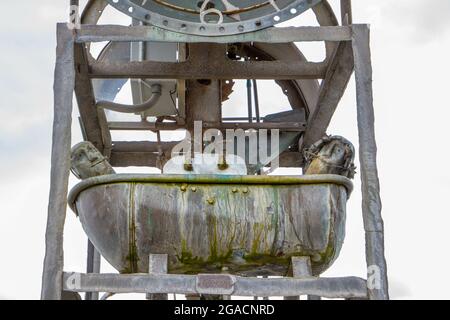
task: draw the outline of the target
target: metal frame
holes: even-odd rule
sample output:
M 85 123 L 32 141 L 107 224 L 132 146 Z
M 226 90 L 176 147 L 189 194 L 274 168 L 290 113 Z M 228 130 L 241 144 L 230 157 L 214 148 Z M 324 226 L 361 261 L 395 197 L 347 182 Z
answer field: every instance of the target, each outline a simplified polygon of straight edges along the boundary
M 198 34 L 204 36 L 218 36 L 235 33 L 252 32 L 262 28 L 266 28 L 290 19 L 304 12 L 320 2 L 322 0 L 295 0 L 284 8 L 273 12 L 265 16 L 237 22 L 228 22 L 220 24 L 211 23 L 207 24 L 182 20 L 154 12 L 150 13 L 140 5 L 137 5 L 129 0 L 107 0 L 109 4 L 122 12 L 142 21 L 150 23 L 154 25 L 178 32 L 193 34 Z M 173 8 L 171 12 L 177 12 Z
M 386 264 L 384 253 L 384 235 L 376 158 L 371 64 L 368 25 L 351 25 L 342 27 L 286 28 L 269 29 L 249 34 L 218 38 L 210 37 L 206 38 L 164 31 L 155 27 L 84 26 L 76 32 L 69 30 L 66 24 L 58 24 L 58 41 L 55 77 L 54 115 L 51 182 L 46 239 L 46 251 L 43 274 L 42 299 L 61 299 L 62 291 L 105 292 L 138 292 L 155 294 L 166 293 L 191 293 L 263 296 L 279 295 L 294 296 L 305 294 L 333 298 L 354 298 L 389 299 Z M 67 205 L 68 181 L 70 169 L 71 128 L 72 98 L 75 90 L 80 104 L 91 106 L 94 100 L 89 78 L 122 76 L 131 77 L 154 76 L 180 77 L 188 62 L 162 68 L 155 72 L 156 64 L 149 62 L 132 63 L 120 65 L 89 64 L 88 59 L 83 57 L 84 43 L 91 41 L 140 41 L 144 40 L 221 43 L 226 42 L 254 41 L 267 42 L 334 41 L 339 43 L 333 59 L 329 63 L 319 64 L 304 63 L 282 64 L 275 62 L 259 62 L 265 66 L 261 67 L 254 62 L 241 62 L 233 77 L 284 79 L 303 77 L 324 78 L 319 101 L 320 109 L 314 116 L 314 125 L 306 128 L 304 145 L 325 132 L 335 108 L 343 94 L 353 70 L 354 63 L 356 79 L 358 124 L 362 189 L 362 205 L 366 238 L 366 257 L 369 277 L 373 276 L 374 265 L 380 273 L 379 287 L 374 287 L 364 280 L 355 278 L 326 279 L 322 278 L 306 279 L 300 278 L 266 279 L 242 278 L 229 275 L 203 275 L 193 276 L 171 275 L 127 275 L 71 274 L 63 273 L 63 234 Z M 86 129 L 90 141 L 96 141 L 99 149 L 107 152 L 105 129 L 105 120 L 99 115 L 86 118 L 85 126 L 91 121 L 98 121 Z M 227 69 L 207 70 L 206 78 L 227 79 Z M 217 282 L 230 283 L 227 290 L 217 290 Z M 200 70 L 191 72 L 190 78 L 206 77 Z M 74 278 L 79 281 L 77 286 L 69 285 Z M 347 13 L 343 18 L 351 22 Z

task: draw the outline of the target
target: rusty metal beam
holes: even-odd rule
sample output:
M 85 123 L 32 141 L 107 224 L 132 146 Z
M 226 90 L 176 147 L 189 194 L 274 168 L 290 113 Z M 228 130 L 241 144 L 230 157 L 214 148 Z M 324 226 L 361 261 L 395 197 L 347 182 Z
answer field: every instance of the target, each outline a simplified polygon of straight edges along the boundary
M 148 61 L 123 63 L 103 62 L 97 62 L 92 64 L 89 71 L 90 78 L 137 78 L 160 79 L 211 79 L 215 80 L 238 79 L 259 79 L 280 80 L 303 79 L 321 79 L 325 77 L 327 68 L 327 63 L 321 62 L 317 63 L 313 62 L 292 61 L 288 62 L 280 61 L 234 61 L 228 60 L 224 55 L 224 59 L 206 64 L 201 61 L 190 59 L 184 62 L 177 63 Z
M 156 152 L 119 152 L 111 151 L 110 162 L 113 167 L 157 167 L 159 160 L 159 154 Z
M 126 130 L 135 131 L 170 131 L 179 129 L 183 129 L 187 126 L 178 124 L 174 122 L 155 123 L 146 121 L 138 122 L 114 121 L 108 122 L 109 130 L 118 131 L 122 131 Z
M 278 129 L 281 131 L 286 131 L 303 132 L 306 128 L 306 123 L 300 122 L 260 123 L 225 122 L 220 123 L 214 122 L 203 122 L 203 129 L 216 129 L 220 130 L 231 129 L 239 129 L 248 130 L 252 129 L 256 130 L 261 129 L 265 129 L 269 130 L 274 129 Z M 128 130 L 133 131 L 168 131 L 186 128 L 186 126 L 172 122 L 158 123 L 142 121 L 140 122 L 125 122 L 113 121 L 108 123 L 109 129 L 115 131 L 124 131 Z
M 112 151 L 115 152 L 157 152 L 160 150 L 164 151 L 171 150 L 177 145 L 183 141 L 158 142 L 144 141 L 113 141 L 113 147 Z
M 362 207 L 364 223 L 364 227 L 366 234 L 366 260 L 368 269 L 369 289 L 369 299 L 389 299 L 387 271 L 387 266 L 384 251 L 384 224 L 381 213 L 382 206 L 380 195 L 380 184 L 378 176 L 377 161 L 377 148 L 375 134 L 375 117 L 373 103 L 372 72 L 370 45 L 370 31 L 368 25 L 354 25 L 353 46 L 355 65 L 355 70 L 357 101 L 357 110 L 361 175 L 362 201 Z
M 141 151 L 145 148 L 141 149 L 137 149 L 134 151 L 118 151 L 113 149 L 111 153 L 110 162 L 113 167 L 158 167 L 159 161 L 160 161 L 159 157 L 160 155 L 158 151 Z M 299 168 L 303 166 L 303 158 L 301 153 L 297 152 L 285 152 L 280 155 L 279 161 L 280 167 L 284 167 Z M 163 153 L 167 160 L 171 157 L 171 152 L 172 148 L 167 147 L 163 149 Z
M 73 94 L 75 78 L 73 50 L 74 50 L 73 33 L 68 29 L 66 24 L 58 24 L 57 33 L 57 45 L 54 87 L 54 112 L 51 169 L 51 178 L 46 235 L 46 248 L 43 271 L 41 298 L 45 300 L 61 300 L 63 288 L 62 280 L 64 259 L 63 248 L 63 236 L 67 204 L 68 182 L 71 163 L 70 157 L 72 112 L 73 106 Z
M 159 142 L 141 141 L 114 141 L 110 161 L 111 165 L 115 167 L 127 167 L 131 166 L 142 167 L 156 167 L 158 159 L 159 151 L 163 153 L 165 157 L 169 158 L 171 157 L 172 149 L 182 141 Z M 281 167 L 302 167 L 303 163 L 303 158 L 300 152 L 296 152 L 286 151 L 281 154 L 279 162 Z
M 250 130 L 252 129 L 257 130 L 262 129 L 273 130 L 277 129 L 281 131 L 286 131 L 301 132 L 305 131 L 306 127 L 306 123 L 302 122 L 282 122 L 272 123 L 268 122 L 262 123 L 248 123 L 234 122 L 236 123 L 228 122 L 217 123 L 209 122 L 204 122 L 203 127 L 207 129 L 211 128 L 215 128 L 223 130 L 224 129 L 237 129 Z
M 341 9 L 341 18 L 342 24 L 343 26 L 350 25 L 353 23 L 352 11 L 352 7 L 351 0 L 342 0 L 340 1 Z
M 188 53 L 188 60 L 186 63 L 191 63 L 194 69 L 200 70 L 198 79 L 209 79 L 207 80 L 192 80 L 186 81 L 186 94 L 185 98 L 186 118 L 187 127 L 190 132 L 192 137 L 194 137 L 194 125 L 195 121 L 208 121 L 217 122 L 222 119 L 222 86 L 220 81 L 215 78 L 209 78 L 206 74 L 202 75 L 202 70 L 204 66 L 212 65 L 216 68 L 218 62 L 228 61 L 226 56 L 227 50 L 226 45 L 220 44 L 214 44 L 196 43 L 187 45 Z
M 217 294 L 243 296 L 282 296 L 315 295 L 327 298 L 367 298 L 366 281 L 357 277 L 335 278 L 312 278 L 308 279 L 280 278 L 270 278 L 266 279 L 241 277 L 223 274 L 194 275 L 176 275 L 172 274 L 144 275 L 90 274 L 64 273 L 64 288 L 71 292 L 81 292 L 85 291 L 98 292 L 133 293 L 151 293 L 155 294 L 171 292 L 177 294 Z
M 169 31 L 153 26 L 135 26 L 131 27 L 127 26 L 105 25 L 101 26 L 97 25 L 84 25 L 77 31 L 76 42 L 97 42 L 116 41 L 127 42 L 150 41 L 164 42 L 185 43 L 245 43 L 254 42 L 277 43 L 316 41 L 347 41 L 351 40 L 351 28 L 345 26 L 305 27 L 269 28 L 255 32 L 233 35 L 217 37 L 213 37 L 197 36 Z
M 304 139 L 303 146 L 307 147 L 319 140 L 324 136 L 337 107 L 346 89 L 354 68 L 352 45 L 352 42 L 341 42 L 338 46 L 331 62 L 325 78 L 322 82 L 317 106 L 314 113 L 310 117 Z
M 108 137 L 109 132 L 106 128 L 106 117 L 103 110 L 97 110 L 95 98 L 91 80 L 88 75 L 88 59 L 86 49 L 83 44 L 76 44 L 74 49 L 75 55 L 76 76 L 75 81 L 75 92 L 81 119 L 86 135 L 87 140 L 93 143 L 95 147 L 103 153 L 105 149 L 110 145 L 110 137 Z

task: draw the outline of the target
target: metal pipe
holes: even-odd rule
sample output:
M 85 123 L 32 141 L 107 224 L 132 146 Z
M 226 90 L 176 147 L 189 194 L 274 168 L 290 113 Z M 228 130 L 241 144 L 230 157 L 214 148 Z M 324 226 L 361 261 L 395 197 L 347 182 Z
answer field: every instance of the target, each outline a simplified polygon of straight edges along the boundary
M 92 273 L 96 274 L 100 273 L 101 263 L 101 258 L 100 254 L 96 249 L 90 240 L 88 240 L 87 264 L 87 273 Z M 98 300 L 99 298 L 99 293 L 97 292 L 86 292 L 85 299 L 86 300 Z
M 120 104 L 108 101 L 98 101 L 96 105 L 98 109 L 101 108 L 122 113 L 132 113 L 130 114 L 138 113 L 150 110 L 156 105 L 160 98 L 162 93 L 162 89 L 160 84 L 154 84 L 151 86 L 152 90 L 152 96 L 145 102 L 141 104 L 134 105 L 130 105 Z
M 252 79 L 253 88 L 254 100 L 255 104 L 256 122 L 259 123 L 261 122 L 260 112 L 259 103 L 259 98 L 258 91 L 257 80 L 256 79 Z
M 248 114 L 248 122 L 251 123 L 253 122 L 253 113 L 252 108 L 253 110 L 252 103 L 252 83 L 250 79 L 247 79 L 247 96 Z

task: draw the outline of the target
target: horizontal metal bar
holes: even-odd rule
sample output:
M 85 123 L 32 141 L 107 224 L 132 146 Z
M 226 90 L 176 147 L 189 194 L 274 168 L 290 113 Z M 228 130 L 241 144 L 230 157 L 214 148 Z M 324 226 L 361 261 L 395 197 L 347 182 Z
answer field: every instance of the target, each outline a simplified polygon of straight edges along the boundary
M 179 33 L 166 30 L 153 26 L 127 26 L 105 25 L 82 25 L 81 29 L 77 30 L 76 42 L 99 42 L 112 41 L 125 42 L 148 41 L 164 42 L 187 43 L 238 43 L 252 42 L 275 43 L 302 42 L 319 41 L 350 41 L 352 37 L 351 27 L 347 26 L 304 27 L 269 28 L 254 32 L 234 35 L 215 37 L 217 36 L 201 36 Z
M 217 60 L 207 64 L 198 61 L 192 60 L 181 62 L 160 62 L 150 61 L 118 63 L 106 62 L 95 62 L 90 67 L 90 77 L 111 79 L 116 78 L 178 79 L 258 79 L 281 80 L 304 79 L 324 79 L 328 68 L 328 63 L 324 62 L 284 61 L 235 61 L 224 59 L 219 62 Z
M 165 151 L 173 149 L 177 145 L 184 141 L 164 141 L 158 142 L 154 141 L 113 141 L 112 143 L 113 147 L 111 151 L 120 153 L 121 152 L 154 152 Z
M 72 292 L 86 292 L 143 293 L 208 294 L 220 294 L 240 296 L 285 296 L 314 295 L 329 298 L 367 298 L 367 288 L 365 280 L 355 277 L 331 278 L 248 278 L 222 274 L 216 275 L 158 275 L 133 275 L 65 273 L 63 281 L 64 290 Z
M 203 127 L 206 129 L 214 128 L 212 129 L 239 129 L 248 130 L 255 129 L 253 130 L 264 129 L 270 130 L 273 129 L 278 129 L 281 131 L 289 131 L 302 132 L 306 130 L 306 122 L 275 122 L 253 123 L 226 122 L 219 123 L 203 122 Z
M 144 122 L 129 122 L 111 121 L 113 122 L 108 122 L 108 126 L 110 130 L 123 131 L 123 130 L 140 131 L 170 131 L 185 128 L 185 126 L 175 123 L 155 123 L 143 121 Z
M 134 151 L 118 151 L 112 150 L 109 162 L 114 167 L 157 167 L 161 162 L 161 158 L 159 152 L 147 151 L 142 151 L 145 147 L 141 148 L 138 148 Z M 303 166 L 303 155 L 299 152 L 292 152 L 283 152 L 279 158 L 279 167 L 288 167 L 295 168 Z M 163 147 L 164 156 L 166 160 L 170 157 L 172 148 Z
M 280 123 L 241 123 L 237 122 L 217 123 L 203 122 L 203 128 L 208 129 L 218 129 L 222 130 L 229 129 L 240 129 L 247 130 L 254 129 L 256 130 L 261 129 L 265 129 L 269 130 L 274 129 L 278 129 L 281 131 L 290 131 L 301 132 L 306 130 L 306 122 Z M 174 123 L 155 123 L 142 121 L 144 122 L 109 122 L 108 126 L 110 130 L 123 131 L 123 130 L 140 131 L 159 131 L 183 129 L 185 126 Z

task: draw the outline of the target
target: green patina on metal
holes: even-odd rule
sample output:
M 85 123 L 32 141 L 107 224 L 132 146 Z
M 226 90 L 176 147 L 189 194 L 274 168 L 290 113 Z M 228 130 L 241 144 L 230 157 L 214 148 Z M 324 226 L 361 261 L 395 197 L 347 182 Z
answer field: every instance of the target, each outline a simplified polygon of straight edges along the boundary
M 121 273 L 136 273 L 138 270 L 138 263 L 139 259 L 138 252 L 136 244 L 136 231 L 135 214 L 136 216 L 135 207 L 135 187 L 136 187 L 135 183 L 131 183 L 129 190 L 129 205 L 128 209 L 129 219 L 129 251 L 126 257 L 126 261 L 128 262 L 128 267 Z
M 94 194 L 103 195 L 102 188 L 115 188 L 119 197 L 124 190 L 128 195 L 128 252 L 122 263 L 118 260 L 122 273 L 133 273 L 146 272 L 146 260 L 141 261 L 138 255 L 161 251 L 170 253 L 169 272 L 186 274 L 227 272 L 244 275 L 251 274 L 280 275 L 288 272 L 291 256 L 311 256 L 313 274 L 319 274 L 325 270 L 336 257 L 340 249 L 341 229 L 333 230 L 340 221 L 335 221 L 336 210 L 345 210 L 345 202 L 336 201 L 343 189 L 333 188 L 333 185 L 348 187 L 345 180 L 335 177 L 292 178 L 292 184 L 268 184 L 258 177 L 259 184 L 240 184 L 236 183 L 240 178 L 226 176 L 220 178 L 220 183 L 205 183 L 210 177 L 197 178 L 182 182 L 155 182 L 147 177 L 138 177 L 127 182 L 118 181 L 123 178 L 111 177 L 113 181 L 92 186 Z M 309 228 L 325 234 L 327 238 L 316 238 L 312 244 L 306 228 L 300 234 L 294 229 L 309 225 L 308 219 L 314 216 L 318 218 Z M 310 192 L 316 192 L 316 188 L 322 188 L 323 197 L 317 198 L 318 203 L 295 201 L 291 204 L 288 199 L 300 199 L 304 196 L 309 197 Z M 325 201 L 329 201 L 329 212 L 315 211 L 315 205 L 327 206 Z M 279 177 L 264 177 L 264 181 L 287 182 Z M 288 218 L 287 214 L 291 209 L 297 212 L 296 219 Z M 305 206 L 311 211 L 303 211 Z M 88 189 L 84 186 L 79 192 Z
M 183 239 L 181 242 L 181 251 L 179 255 L 177 253 L 176 257 L 179 262 L 185 265 L 191 266 L 196 265 L 202 265 L 205 263 L 202 257 L 194 256 L 192 252 L 188 250 L 187 241 Z

